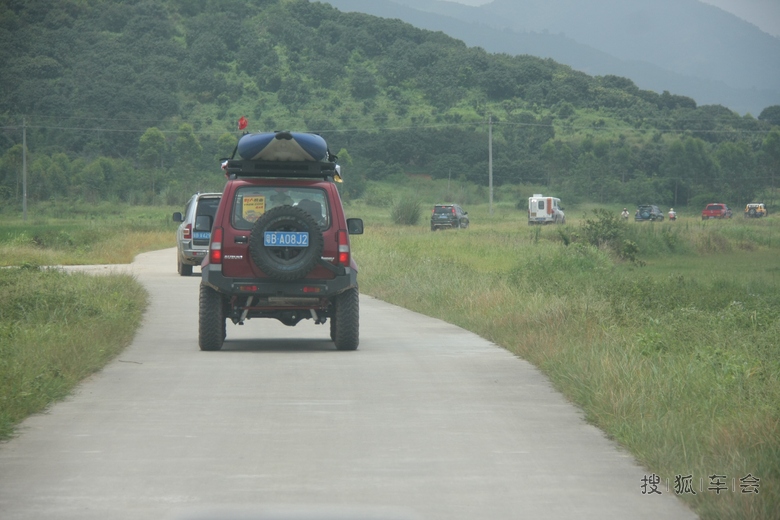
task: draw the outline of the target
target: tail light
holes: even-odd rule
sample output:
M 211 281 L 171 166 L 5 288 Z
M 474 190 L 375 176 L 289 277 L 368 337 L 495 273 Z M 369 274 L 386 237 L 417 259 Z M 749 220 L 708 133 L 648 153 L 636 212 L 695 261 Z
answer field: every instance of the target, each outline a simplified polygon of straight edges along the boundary
M 222 264 L 222 252 L 223 228 L 215 228 L 212 233 L 211 242 L 209 250 L 209 260 L 211 264 Z
M 337 232 L 338 254 L 338 265 L 348 266 L 350 263 L 350 249 L 349 244 L 348 235 L 346 230 L 340 230 Z
M 191 239 L 192 237 L 192 224 L 187 224 L 183 230 L 183 238 L 186 239 Z
M 456 212 L 454 207 L 452 207 L 451 210 L 452 214 L 454 215 Z

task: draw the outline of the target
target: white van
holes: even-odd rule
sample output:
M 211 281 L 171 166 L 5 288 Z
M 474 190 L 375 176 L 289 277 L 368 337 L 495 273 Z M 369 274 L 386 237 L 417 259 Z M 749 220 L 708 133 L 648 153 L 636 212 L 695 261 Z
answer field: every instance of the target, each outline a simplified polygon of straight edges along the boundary
M 547 197 L 540 194 L 535 194 L 529 198 L 528 209 L 528 224 L 546 224 L 550 223 L 561 224 L 565 223 L 565 217 L 563 209 L 560 205 L 560 199 L 553 197 Z

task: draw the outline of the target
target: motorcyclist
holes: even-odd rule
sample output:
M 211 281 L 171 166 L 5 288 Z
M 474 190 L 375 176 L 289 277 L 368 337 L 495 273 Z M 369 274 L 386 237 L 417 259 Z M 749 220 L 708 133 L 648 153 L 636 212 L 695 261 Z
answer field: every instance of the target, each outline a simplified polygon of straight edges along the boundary
M 676 213 L 673 208 L 670 208 L 668 215 L 670 220 L 676 220 Z
M 629 212 L 628 212 L 627 208 L 623 208 L 621 215 L 623 219 L 624 220 L 628 220 L 629 216 Z

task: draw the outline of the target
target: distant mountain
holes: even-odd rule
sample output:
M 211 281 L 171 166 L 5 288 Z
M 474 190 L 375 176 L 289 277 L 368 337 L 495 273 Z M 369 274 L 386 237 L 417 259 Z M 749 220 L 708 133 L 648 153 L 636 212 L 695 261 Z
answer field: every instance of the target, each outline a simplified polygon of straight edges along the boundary
M 500 0 L 478 7 L 437 0 L 329 0 L 330 4 L 344 11 L 355 11 L 390 18 L 397 18 L 422 28 L 441 31 L 463 41 L 470 46 L 479 46 L 490 52 L 533 55 L 554 60 L 591 75 L 617 75 L 632 79 L 640 88 L 692 97 L 700 104 L 721 104 L 741 113 L 759 114 L 763 108 L 780 103 L 780 40 L 731 14 L 697 0 L 601 0 L 597 3 L 578 0 Z

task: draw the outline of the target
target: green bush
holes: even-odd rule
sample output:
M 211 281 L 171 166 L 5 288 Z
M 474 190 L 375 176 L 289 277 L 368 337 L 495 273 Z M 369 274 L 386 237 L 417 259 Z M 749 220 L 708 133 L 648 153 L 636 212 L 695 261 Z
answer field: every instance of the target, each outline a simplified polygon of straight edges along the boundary
M 584 234 L 587 241 L 592 245 L 598 247 L 607 246 L 614 249 L 623 236 L 625 229 L 625 224 L 620 220 L 620 216 L 605 209 L 598 208 L 593 210 L 594 218 L 586 218 L 584 225 Z
M 410 198 L 408 199 L 402 199 L 394 204 L 391 213 L 391 218 L 395 224 L 412 226 L 418 224 L 420 220 L 421 210 L 421 200 L 414 198 Z

